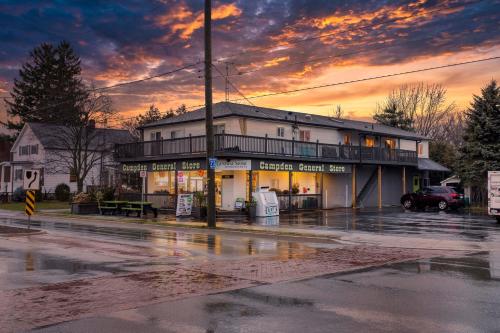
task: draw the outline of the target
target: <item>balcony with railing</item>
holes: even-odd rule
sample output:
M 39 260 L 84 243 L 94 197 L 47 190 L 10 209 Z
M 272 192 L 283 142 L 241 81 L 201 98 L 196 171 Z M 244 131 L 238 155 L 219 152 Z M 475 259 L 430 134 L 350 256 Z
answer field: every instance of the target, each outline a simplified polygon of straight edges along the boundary
M 309 142 L 263 137 L 248 136 L 228 134 L 216 134 L 214 143 L 216 156 L 223 157 L 295 159 L 323 162 L 368 163 L 379 163 L 417 165 L 417 155 L 415 151 L 374 147 L 329 144 L 317 142 Z M 205 136 L 189 136 L 189 137 L 165 140 L 137 142 L 117 145 L 115 149 L 115 157 L 120 161 L 143 161 L 159 159 L 165 159 L 203 157 L 206 152 L 206 141 Z

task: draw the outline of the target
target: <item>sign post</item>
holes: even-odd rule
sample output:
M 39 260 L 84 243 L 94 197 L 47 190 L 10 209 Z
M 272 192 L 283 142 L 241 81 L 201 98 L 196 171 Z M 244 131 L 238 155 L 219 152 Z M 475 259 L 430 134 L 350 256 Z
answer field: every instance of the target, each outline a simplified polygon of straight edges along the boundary
M 26 192 L 26 199 L 25 212 L 28 217 L 28 229 L 30 229 L 31 220 L 31 216 L 35 210 L 35 191 L 40 189 L 40 170 L 24 170 L 23 179 L 23 187 Z
M 141 217 L 145 216 L 144 215 L 144 209 L 145 193 L 145 183 L 147 175 L 147 171 L 140 171 L 140 176 L 142 180 L 141 195 Z
M 26 199 L 25 212 L 28 217 L 28 229 L 30 229 L 31 215 L 33 215 L 35 208 L 35 193 L 33 190 L 30 190 L 26 191 Z

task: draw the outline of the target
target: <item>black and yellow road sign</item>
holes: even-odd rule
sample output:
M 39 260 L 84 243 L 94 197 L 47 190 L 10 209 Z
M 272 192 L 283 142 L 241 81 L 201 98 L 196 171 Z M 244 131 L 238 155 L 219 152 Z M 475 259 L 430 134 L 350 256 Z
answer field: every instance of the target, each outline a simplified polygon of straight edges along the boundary
M 26 215 L 30 216 L 33 215 L 35 208 L 35 191 L 29 190 L 27 191 L 26 192 L 26 202 L 25 211 Z

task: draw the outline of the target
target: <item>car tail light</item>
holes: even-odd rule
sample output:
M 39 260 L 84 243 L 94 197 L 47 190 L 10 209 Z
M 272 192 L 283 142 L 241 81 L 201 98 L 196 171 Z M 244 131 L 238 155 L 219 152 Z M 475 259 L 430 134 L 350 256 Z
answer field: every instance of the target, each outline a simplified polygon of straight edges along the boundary
M 452 193 L 451 196 L 451 198 L 455 199 L 459 199 L 460 198 L 460 194 L 456 193 Z

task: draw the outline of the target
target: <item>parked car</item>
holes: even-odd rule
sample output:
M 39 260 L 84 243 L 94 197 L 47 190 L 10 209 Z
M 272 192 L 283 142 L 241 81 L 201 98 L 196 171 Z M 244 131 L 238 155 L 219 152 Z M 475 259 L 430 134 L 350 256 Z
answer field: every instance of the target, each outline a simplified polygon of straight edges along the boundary
M 456 209 L 464 206 L 464 199 L 463 195 L 457 192 L 454 188 L 445 186 L 430 186 L 414 193 L 407 193 L 401 197 L 401 203 L 404 208 L 407 209 L 417 208 L 422 209 L 426 207 L 436 207 L 441 210 L 445 210 L 449 208 Z

